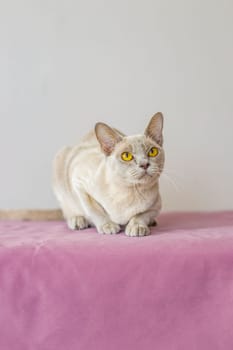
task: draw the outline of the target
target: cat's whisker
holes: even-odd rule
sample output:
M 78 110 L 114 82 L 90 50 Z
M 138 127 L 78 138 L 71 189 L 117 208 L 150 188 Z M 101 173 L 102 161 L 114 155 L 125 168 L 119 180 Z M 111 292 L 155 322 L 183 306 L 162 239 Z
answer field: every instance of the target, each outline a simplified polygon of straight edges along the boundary
M 131 169 L 129 172 L 130 176 L 132 176 L 132 177 L 137 179 L 139 175 L 137 170 L 135 169 Z
M 167 174 L 165 173 L 167 172 L 163 172 L 161 175 L 162 178 L 164 176 L 168 181 L 172 186 L 173 184 L 173 186 L 177 192 L 181 191 L 181 189 L 177 183 Z
M 182 190 L 181 186 L 182 187 L 178 182 L 177 184 L 177 179 L 174 179 L 175 174 L 169 173 L 167 170 L 167 168 L 162 170 L 157 167 L 156 166 L 157 174 L 162 177 L 161 178 L 165 177 L 168 182 L 174 187 L 176 191 L 180 191 Z M 180 180 L 179 178 L 178 180 Z
M 165 166 L 164 170 L 162 171 L 168 175 L 172 175 L 170 176 L 175 177 L 181 181 L 182 181 L 186 178 L 179 173 L 179 174 L 173 170 L 169 168 L 168 168 Z
M 179 174 L 176 172 L 172 172 L 167 170 L 167 169 L 166 167 L 163 171 L 163 173 L 173 178 L 174 179 L 175 179 L 180 182 L 183 182 L 185 178 L 179 173 Z

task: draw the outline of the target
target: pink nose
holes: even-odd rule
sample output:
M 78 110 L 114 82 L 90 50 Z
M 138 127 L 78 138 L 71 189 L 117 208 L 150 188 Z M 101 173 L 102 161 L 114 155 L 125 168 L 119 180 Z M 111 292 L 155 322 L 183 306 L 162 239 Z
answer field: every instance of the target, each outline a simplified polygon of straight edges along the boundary
M 147 169 L 149 166 L 150 165 L 148 161 L 147 163 L 144 163 L 140 165 L 140 167 L 146 170 L 147 170 Z

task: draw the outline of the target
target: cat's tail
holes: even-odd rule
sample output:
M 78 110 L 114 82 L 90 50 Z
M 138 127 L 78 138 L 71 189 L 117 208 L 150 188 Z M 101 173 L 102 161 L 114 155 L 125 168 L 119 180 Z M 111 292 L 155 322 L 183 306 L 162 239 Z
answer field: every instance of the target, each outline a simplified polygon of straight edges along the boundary
M 55 220 L 53 221 L 59 220 L 63 220 L 62 210 L 58 209 L 49 209 L 45 210 L 37 209 L 20 209 L 18 210 L 0 210 L 0 220 L 21 220 L 36 221 L 40 221 Z

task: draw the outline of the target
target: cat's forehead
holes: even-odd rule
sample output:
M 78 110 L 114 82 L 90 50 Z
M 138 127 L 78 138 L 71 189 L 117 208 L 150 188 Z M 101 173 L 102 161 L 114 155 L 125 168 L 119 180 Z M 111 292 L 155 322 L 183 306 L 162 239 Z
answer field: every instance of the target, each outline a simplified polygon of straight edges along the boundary
M 121 143 L 121 149 L 124 148 L 125 148 L 130 151 L 137 152 L 148 150 L 146 149 L 152 145 L 152 143 L 150 139 L 149 139 L 144 135 L 133 135 L 124 137 Z

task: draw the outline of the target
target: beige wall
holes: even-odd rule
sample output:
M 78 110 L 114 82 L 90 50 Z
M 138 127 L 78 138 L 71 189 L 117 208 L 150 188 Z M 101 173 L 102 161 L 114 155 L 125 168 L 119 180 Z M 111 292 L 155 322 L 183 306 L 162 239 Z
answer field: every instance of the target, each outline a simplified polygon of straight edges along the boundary
M 224 0 L 152 0 L 84 1 L 60 0 L 9 0 L 0 2 L 0 156 L 1 160 L 0 191 L 0 208 L 47 207 L 57 206 L 50 187 L 51 160 L 56 150 L 62 146 L 76 141 L 98 121 L 105 121 L 129 133 L 137 133 L 143 130 L 151 115 L 160 109 L 165 114 L 165 144 L 167 156 L 166 171 L 171 179 L 162 178 L 162 189 L 165 210 L 192 210 L 233 209 L 233 95 L 233 2 Z

